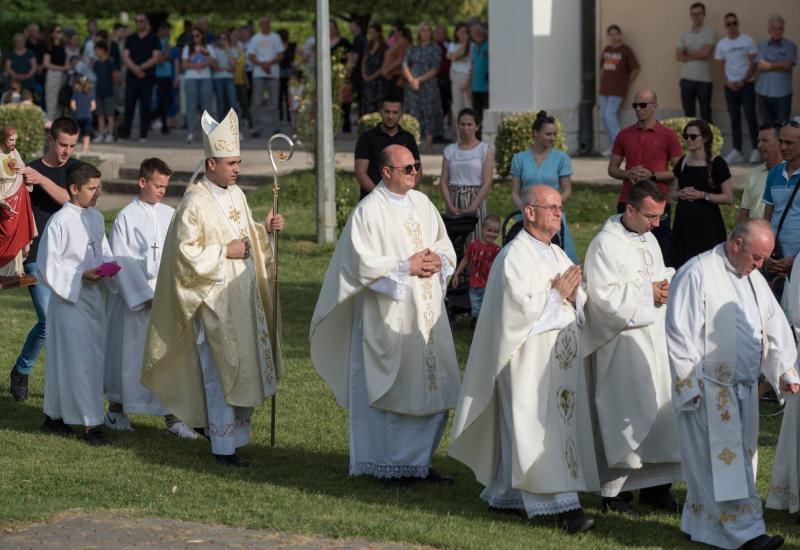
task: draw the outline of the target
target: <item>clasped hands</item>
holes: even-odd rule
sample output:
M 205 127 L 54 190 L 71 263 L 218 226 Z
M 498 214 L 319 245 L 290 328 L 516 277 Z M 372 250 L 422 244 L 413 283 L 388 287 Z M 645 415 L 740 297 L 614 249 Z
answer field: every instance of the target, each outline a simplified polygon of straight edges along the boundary
M 705 197 L 705 193 L 697 189 L 693 186 L 689 186 L 678 190 L 677 195 L 677 199 L 687 201 L 703 200 Z
M 580 266 L 576 265 L 572 265 L 563 273 L 555 276 L 551 282 L 551 288 L 557 291 L 563 298 L 572 303 L 575 304 L 577 296 L 582 280 L 582 271 Z
M 665 280 L 654 282 L 652 284 L 653 299 L 656 307 L 659 307 L 667 304 L 668 300 L 668 296 L 669 288 L 670 284 L 668 280 L 664 279 Z
M 423 278 L 428 278 L 441 271 L 441 259 L 438 254 L 429 249 L 425 249 L 412 255 L 409 259 L 410 275 Z
M 628 172 L 631 181 L 635 183 L 641 181 L 649 180 L 654 173 L 642 165 L 638 165 L 628 170 Z

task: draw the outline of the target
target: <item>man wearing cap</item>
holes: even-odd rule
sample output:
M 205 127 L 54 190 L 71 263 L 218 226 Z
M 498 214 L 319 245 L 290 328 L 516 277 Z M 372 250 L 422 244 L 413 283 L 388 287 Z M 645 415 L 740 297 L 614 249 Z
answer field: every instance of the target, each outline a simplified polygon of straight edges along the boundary
M 235 112 L 231 110 L 219 124 L 205 111 L 201 122 L 205 146 L 204 177 L 191 181 L 167 231 L 153 304 L 141 381 L 154 392 L 166 408 L 194 428 L 203 428 L 219 463 L 236 466 L 247 466 L 235 451 L 249 441 L 251 411 L 276 392 L 276 379 L 283 374 L 277 335 L 280 328 L 272 326 L 274 259 L 268 234 L 283 228 L 283 218 L 269 211 L 263 224 L 255 222 L 242 190 L 235 183 L 240 170 L 239 125 Z

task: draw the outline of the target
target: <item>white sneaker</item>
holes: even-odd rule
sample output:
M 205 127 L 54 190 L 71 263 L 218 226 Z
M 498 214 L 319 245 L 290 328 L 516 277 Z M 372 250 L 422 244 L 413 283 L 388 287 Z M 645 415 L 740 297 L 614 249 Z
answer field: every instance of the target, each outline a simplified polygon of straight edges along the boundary
M 189 133 L 187 136 L 186 142 L 188 143 L 192 143 L 194 139 L 194 137 L 193 133 Z
M 741 163 L 744 162 L 744 158 L 741 152 L 733 148 L 728 154 L 724 156 L 724 160 L 729 164 Z
M 760 153 L 757 149 L 753 149 L 751 153 L 749 158 L 749 162 L 752 164 L 757 164 L 761 162 L 761 157 Z
M 119 413 L 108 411 L 104 418 L 104 425 L 110 429 L 118 431 L 128 431 L 133 432 L 134 430 L 126 413 Z
M 611 149 L 606 149 L 600 153 L 602 157 L 606 157 L 606 158 L 610 157 L 612 153 Z
M 178 437 L 178 438 L 191 440 L 198 439 L 199 435 L 190 428 L 183 422 L 177 422 L 167 427 L 167 432 Z
M 104 143 L 112 143 L 113 141 L 113 136 L 110 134 L 106 134 L 104 139 Z
M 102 143 L 103 141 L 103 137 L 101 134 L 97 134 L 91 141 L 96 144 L 98 143 Z

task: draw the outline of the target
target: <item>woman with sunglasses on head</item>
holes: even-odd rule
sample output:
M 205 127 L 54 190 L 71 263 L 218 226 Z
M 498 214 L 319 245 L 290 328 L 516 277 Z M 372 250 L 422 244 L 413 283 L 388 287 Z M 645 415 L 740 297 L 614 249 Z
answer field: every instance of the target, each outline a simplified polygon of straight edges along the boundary
M 731 172 L 725 160 L 719 156 L 714 157 L 711 150 L 713 139 L 712 130 L 708 123 L 702 120 L 693 120 L 685 126 L 683 136 L 689 152 L 680 158 L 673 169 L 676 178 L 673 183 L 671 194 L 672 199 L 677 201 L 672 232 L 672 265 L 677 269 L 694 256 L 711 249 L 716 245 L 726 240 L 726 229 L 719 205 L 732 204 L 733 197 Z
M 457 119 L 458 141 L 444 148 L 440 182 L 442 195 L 448 212 L 453 215 L 474 214 L 478 216 L 478 221 L 473 232 L 469 234 L 465 242 L 469 242 L 481 236 L 483 222 L 486 215 L 486 198 L 491 188 L 493 176 L 494 159 L 491 147 L 477 138 L 477 134 L 480 124 L 478 113 L 472 109 L 466 108 L 459 111 Z
M 571 176 L 573 172 L 571 159 L 565 152 L 554 148 L 556 133 L 555 119 L 542 110 L 537 113 L 533 126 L 533 144 L 530 148 L 515 154 L 512 159 L 510 173 L 512 180 L 512 201 L 521 212 L 524 207 L 523 193 L 528 187 L 539 184 L 550 186 L 558 190 L 561 196 L 562 204 L 566 203 L 572 192 Z M 576 250 L 564 213 L 562 217 L 562 228 L 553 240 L 564 250 L 573 263 L 578 263 Z

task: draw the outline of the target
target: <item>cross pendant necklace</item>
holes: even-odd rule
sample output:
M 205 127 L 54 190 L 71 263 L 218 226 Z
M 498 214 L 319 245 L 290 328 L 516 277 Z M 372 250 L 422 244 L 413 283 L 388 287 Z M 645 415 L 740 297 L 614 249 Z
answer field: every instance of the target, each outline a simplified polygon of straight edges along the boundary
M 151 247 L 150 247 L 153 251 L 153 262 L 156 262 L 157 260 L 157 252 L 159 248 L 158 244 L 155 242 L 154 241 Z

